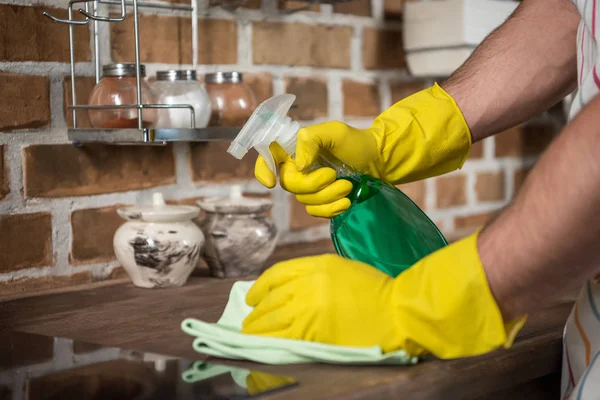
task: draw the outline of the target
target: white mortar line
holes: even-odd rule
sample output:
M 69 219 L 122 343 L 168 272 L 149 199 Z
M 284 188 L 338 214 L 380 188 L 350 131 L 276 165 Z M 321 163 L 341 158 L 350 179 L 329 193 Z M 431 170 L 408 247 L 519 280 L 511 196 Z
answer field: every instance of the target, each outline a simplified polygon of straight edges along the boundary
M 71 367 L 74 365 L 73 354 L 73 340 L 71 339 L 62 338 L 54 337 L 53 348 L 53 359 L 52 361 L 53 369 L 58 370 L 66 369 Z
M 510 201 L 514 197 L 515 193 L 515 187 L 514 174 L 516 170 L 511 164 L 505 168 L 504 173 L 504 178 L 505 200 Z
M 467 205 L 474 206 L 477 202 L 477 196 L 475 187 L 477 178 L 475 171 L 469 170 L 471 171 L 466 171 L 466 187 L 465 187 L 467 198 Z
M 54 253 L 54 260 L 55 270 L 57 275 L 71 275 L 69 257 L 72 246 L 72 227 L 70 221 L 70 217 L 69 206 L 52 209 L 52 238 Z
M 382 112 L 388 108 L 392 105 L 392 96 L 390 84 L 388 79 L 382 78 L 384 79 L 379 80 L 378 85 L 379 94 L 380 98 L 380 112 Z
M 63 97 L 63 92 L 62 88 L 63 84 L 63 76 L 51 76 L 49 80 L 50 82 L 50 112 L 51 118 L 50 129 L 51 131 L 62 130 L 66 130 L 67 125 L 64 118 Z
M 286 233 L 289 229 L 290 223 L 290 213 L 289 198 L 290 194 L 284 191 L 278 184 L 273 193 L 273 207 L 272 212 L 275 224 L 277 229 L 280 234 L 279 242 L 281 243 L 281 239 Z
M 190 145 L 187 143 L 175 143 L 173 147 L 173 155 L 175 159 L 176 177 L 176 183 L 179 185 L 192 186 L 194 185 L 191 172 L 191 161 L 192 163 Z
M 8 143 L 4 152 L 5 164 L 8 168 L 9 188 L 9 192 L 5 198 L 0 203 L 0 212 L 11 214 L 16 209 L 24 207 L 24 203 L 22 197 L 23 184 L 22 179 L 23 173 L 21 147 L 18 143 Z
M 68 62 L 64 63 L 60 62 L 42 62 L 22 61 L 18 62 L 8 61 L 0 61 L 0 71 L 2 71 L 33 75 L 43 75 L 70 76 L 70 66 Z M 76 74 L 83 76 L 94 76 L 94 65 L 90 62 L 76 62 Z
M 342 89 L 342 84 L 341 77 L 330 76 L 328 80 L 327 86 L 328 100 L 328 112 L 330 120 L 343 120 L 343 115 L 344 101 Z
M 51 266 L 43 266 L 45 267 L 33 268 L 25 268 L 14 271 L 3 273 L 0 274 L 0 282 L 12 281 L 16 281 L 27 278 L 32 278 L 43 277 L 53 275 L 55 271 L 55 267 Z
M 320 7 L 320 12 L 322 17 L 326 19 L 329 19 L 333 17 L 334 13 L 334 9 L 333 5 L 329 4 L 321 4 Z
M 364 31 L 362 27 L 354 26 L 352 30 L 352 34 L 350 47 L 351 57 L 351 70 L 353 71 L 360 72 L 364 71 L 362 56 L 363 36 Z
M 247 21 L 238 21 L 237 26 L 237 53 L 238 65 L 241 67 L 247 67 L 252 65 L 252 24 Z
M 435 178 L 431 178 L 424 180 L 425 188 L 425 201 L 424 199 L 425 204 L 425 208 L 427 211 L 436 209 L 436 194 L 437 192 Z
M 494 160 L 495 158 L 495 137 L 492 136 L 487 138 L 483 140 L 483 159 L 486 160 Z
M 371 0 L 371 7 L 372 17 L 376 24 L 381 25 L 385 24 L 386 23 L 385 18 L 384 1 L 382 0 Z
M 273 75 L 273 89 L 274 95 L 278 95 L 286 93 L 286 89 L 285 78 L 280 73 L 276 73 L 274 74 Z

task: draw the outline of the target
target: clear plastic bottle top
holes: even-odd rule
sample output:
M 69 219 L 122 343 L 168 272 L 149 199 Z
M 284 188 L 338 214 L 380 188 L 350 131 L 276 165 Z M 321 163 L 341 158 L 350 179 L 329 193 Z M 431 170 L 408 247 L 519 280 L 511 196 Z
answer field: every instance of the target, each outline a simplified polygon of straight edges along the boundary
M 299 129 L 299 124 L 287 117 L 287 113 L 295 100 L 296 96 L 291 94 L 283 94 L 269 99 L 260 104 L 256 109 L 235 139 L 232 142 L 228 150 L 229 154 L 238 159 L 242 159 L 249 149 L 253 148 L 265 159 L 270 170 L 275 174 L 277 173 L 275 161 L 269 149 L 270 144 L 276 142 L 286 151 L 286 153 L 293 157 L 295 153 L 296 143 L 296 136 Z

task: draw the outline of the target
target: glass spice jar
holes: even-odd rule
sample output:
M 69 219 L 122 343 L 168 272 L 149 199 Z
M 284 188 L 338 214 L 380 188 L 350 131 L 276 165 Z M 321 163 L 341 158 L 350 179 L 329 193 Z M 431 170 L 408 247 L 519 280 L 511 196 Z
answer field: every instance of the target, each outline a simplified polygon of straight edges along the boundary
M 128 105 L 137 104 L 136 64 L 110 64 L 103 66 L 101 79 L 90 94 L 88 105 Z M 89 109 L 88 114 L 92 124 L 96 128 L 109 129 L 138 128 L 138 113 L 136 108 L 122 109 Z M 141 89 L 141 103 L 146 104 L 156 104 L 155 96 L 145 79 L 145 65 L 140 65 Z M 154 127 L 157 120 L 157 110 L 148 108 L 142 111 L 143 127 L 147 128 Z
M 257 101 L 253 92 L 249 86 L 243 82 L 243 74 L 236 72 L 219 72 L 205 75 L 205 82 L 206 88 L 212 103 L 212 111 L 209 126 L 234 127 L 242 127 L 252 114 L 257 105 Z
M 195 123 L 195 128 L 202 128 L 207 127 L 211 113 L 211 101 L 204 86 L 197 81 L 197 75 L 195 70 L 170 70 L 166 71 L 158 71 L 156 76 L 157 80 L 151 85 L 159 104 L 188 104 L 194 107 Z M 191 119 L 190 110 L 185 108 L 164 108 L 158 110 L 158 118 L 157 127 L 164 128 L 191 128 Z

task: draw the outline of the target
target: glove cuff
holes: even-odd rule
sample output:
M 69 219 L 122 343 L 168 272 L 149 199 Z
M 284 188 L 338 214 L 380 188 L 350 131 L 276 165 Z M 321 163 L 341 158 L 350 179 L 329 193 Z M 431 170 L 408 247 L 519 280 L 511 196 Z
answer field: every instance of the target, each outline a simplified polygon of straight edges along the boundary
M 469 154 L 472 143 L 470 130 L 455 100 L 438 85 L 435 84 L 429 88 L 416 93 L 400 101 L 382 113 L 375 121 L 370 130 L 376 138 L 382 158 L 382 170 L 388 181 L 395 184 L 409 182 L 443 174 L 461 168 Z
M 499 308 L 489 287 L 486 276 L 477 251 L 477 239 L 479 231 L 468 237 L 435 252 L 426 257 L 396 278 L 393 291 L 398 337 L 397 347 L 405 349 L 410 355 L 418 355 L 427 352 L 439 358 L 452 358 L 481 355 L 500 347 L 511 347 L 515 337 L 524 324 L 526 316 L 508 323 L 504 322 Z

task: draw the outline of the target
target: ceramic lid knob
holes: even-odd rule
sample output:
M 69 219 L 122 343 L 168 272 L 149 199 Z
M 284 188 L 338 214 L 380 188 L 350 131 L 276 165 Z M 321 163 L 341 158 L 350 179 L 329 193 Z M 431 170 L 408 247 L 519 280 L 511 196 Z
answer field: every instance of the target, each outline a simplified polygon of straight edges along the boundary
M 164 207 L 166 204 L 164 200 L 163 194 L 160 192 L 156 192 L 154 193 L 153 194 L 153 206 L 156 207 Z
M 233 199 L 241 199 L 242 197 L 242 186 L 240 185 L 234 185 L 231 187 L 230 194 L 230 198 Z

